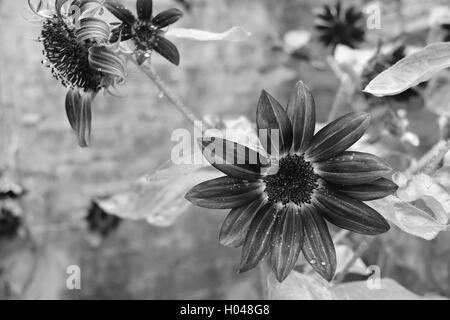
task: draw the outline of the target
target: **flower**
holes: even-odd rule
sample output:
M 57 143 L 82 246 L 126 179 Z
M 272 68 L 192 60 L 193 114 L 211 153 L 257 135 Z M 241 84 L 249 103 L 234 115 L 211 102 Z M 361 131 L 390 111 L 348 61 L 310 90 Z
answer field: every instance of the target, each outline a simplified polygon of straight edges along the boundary
M 56 0 L 52 2 L 41 0 L 35 5 L 29 0 L 30 9 L 43 20 L 41 34 L 37 41 L 42 42 L 44 59 L 42 63 L 49 68 L 56 79 L 60 80 L 62 85 L 69 88 L 66 97 L 65 106 L 70 125 L 77 135 L 79 145 L 84 148 L 90 144 L 91 120 L 91 104 L 97 93 L 102 89 L 108 89 L 124 79 L 124 65 L 122 60 L 118 55 L 118 44 L 109 44 L 110 32 L 110 26 L 104 21 L 94 16 L 101 7 L 100 0 L 81 0 L 68 2 L 68 0 Z
M 108 236 L 111 232 L 117 229 L 121 221 L 119 217 L 109 214 L 100 207 L 96 201 L 92 201 L 86 219 L 90 231 L 98 233 L 104 237 Z
M 315 28 L 319 34 L 319 39 L 325 46 L 330 46 L 334 49 L 338 44 L 342 44 L 354 48 L 360 43 L 364 41 L 365 34 L 364 21 L 364 16 L 362 12 L 352 6 L 347 9 L 343 13 L 341 2 L 337 2 L 332 9 L 329 5 L 324 5 L 318 14 L 315 23 Z
M 315 102 L 307 86 L 299 82 L 291 96 L 286 110 L 268 93 L 263 90 L 258 103 L 256 117 L 257 126 L 261 142 L 267 141 L 266 154 L 218 137 L 201 139 L 203 154 L 214 167 L 227 175 L 204 182 L 193 187 L 185 196 L 187 200 L 200 207 L 219 209 L 232 209 L 223 222 L 220 233 L 220 241 L 222 245 L 237 247 L 243 245 L 240 272 L 244 272 L 255 267 L 266 255 L 270 254 L 272 268 L 279 282 L 284 280 L 292 270 L 301 251 L 313 268 L 329 282 L 335 274 L 336 256 L 334 246 L 325 219 L 339 227 L 362 234 L 374 235 L 386 232 L 390 226 L 381 215 L 362 202 L 387 196 L 396 191 L 397 185 L 383 177 L 391 172 L 390 166 L 377 157 L 367 153 L 345 151 L 363 135 L 369 124 L 369 115 L 365 113 L 349 113 L 328 124 L 315 134 Z M 271 139 L 277 132 L 280 139 Z
M 20 227 L 21 223 L 21 219 L 19 215 L 15 213 L 16 206 L 13 206 L 9 203 L 3 201 L 0 205 L 0 238 L 6 238 L 10 239 L 14 237 L 17 233 Z
M 153 0 L 137 0 L 136 4 L 137 16 L 136 18 L 133 13 L 118 2 L 114 1 L 107 1 L 104 6 L 116 17 L 122 22 L 121 26 L 115 29 L 113 33 L 113 40 L 120 38 L 123 41 L 132 39 L 135 45 L 134 54 L 139 65 L 143 64 L 150 56 L 152 51 L 154 50 L 175 65 L 179 65 L 180 56 L 177 47 L 170 41 L 165 38 L 165 33 L 164 29 L 181 18 L 183 14 L 179 9 L 171 8 L 153 16 Z

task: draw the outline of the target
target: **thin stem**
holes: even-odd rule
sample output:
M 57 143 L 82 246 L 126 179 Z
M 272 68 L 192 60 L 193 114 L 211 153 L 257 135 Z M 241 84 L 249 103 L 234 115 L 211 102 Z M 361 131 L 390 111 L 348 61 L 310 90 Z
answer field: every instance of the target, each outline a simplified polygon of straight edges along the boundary
M 408 172 L 413 174 L 423 172 L 427 174 L 431 174 L 433 172 L 438 168 L 440 163 L 448 152 L 450 151 L 450 140 L 445 141 L 441 139 L 437 144 L 432 147 L 426 154 L 419 159 L 417 163 L 408 170 Z
M 341 273 L 338 274 L 335 278 L 334 283 L 337 284 L 341 283 L 344 279 L 346 274 L 348 274 L 353 265 L 354 265 L 361 256 L 369 247 L 372 241 L 368 242 L 367 241 L 363 241 L 358 247 L 356 251 L 354 253 L 352 257 L 347 263 L 344 267 Z
M 195 126 L 203 131 L 205 130 L 201 124 L 201 120 L 192 112 L 190 107 L 183 103 L 181 100 L 170 88 L 161 78 L 156 72 L 153 66 L 149 63 L 139 66 L 142 71 L 155 83 L 158 88 L 169 100 L 184 116 L 188 120 L 195 125 Z
M 330 122 L 336 118 L 340 109 L 340 108 L 344 101 L 346 97 L 346 89 L 344 84 L 343 81 L 340 85 L 333 104 L 329 114 L 328 121 L 329 122 Z

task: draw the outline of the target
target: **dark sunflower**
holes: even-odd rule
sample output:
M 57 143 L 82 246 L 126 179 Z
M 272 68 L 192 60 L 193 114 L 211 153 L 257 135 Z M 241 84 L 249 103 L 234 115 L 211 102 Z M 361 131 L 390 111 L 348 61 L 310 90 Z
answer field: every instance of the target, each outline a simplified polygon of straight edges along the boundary
M 97 233 L 104 237 L 108 236 L 112 232 L 117 229 L 120 224 L 121 220 L 120 218 L 114 215 L 109 214 L 100 207 L 96 201 L 92 201 L 86 219 L 90 231 Z
M 343 11 L 341 2 L 337 2 L 333 7 L 326 5 L 323 6 L 318 13 L 315 22 L 315 28 L 319 34 L 319 39 L 325 46 L 335 48 L 338 44 L 342 44 L 352 48 L 357 47 L 360 43 L 364 41 L 365 33 L 365 22 L 363 13 L 359 10 L 352 6 Z
M 155 16 L 153 16 L 153 0 L 137 0 L 136 5 L 137 17 L 128 9 L 116 1 L 107 1 L 104 6 L 123 23 L 113 31 L 113 41 L 119 38 L 123 41 L 132 39 L 135 45 L 134 53 L 138 64 L 144 63 L 150 56 L 153 50 L 157 52 L 173 64 L 179 65 L 180 56 L 177 47 L 170 41 L 164 37 L 165 33 L 164 29 L 179 20 L 183 14 L 181 10 L 173 8 L 163 11 Z
M 54 0 L 49 10 L 49 1 L 40 0 L 36 2 L 29 1 L 29 5 L 32 11 L 43 19 L 41 35 L 38 39 L 43 45 L 43 53 L 45 57 L 42 63 L 49 68 L 56 79 L 61 81 L 61 85 L 70 88 L 66 96 L 65 106 L 70 125 L 77 135 L 79 145 L 85 147 L 89 145 L 91 128 L 91 104 L 97 93 L 102 89 L 108 89 L 124 79 L 124 64 L 118 53 L 118 44 L 109 44 L 110 28 L 106 22 L 95 17 L 93 13 L 95 8 L 101 9 L 101 0 Z M 79 11 L 77 16 L 72 11 Z
M 293 268 L 301 251 L 313 268 L 327 280 L 331 280 L 335 273 L 336 257 L 334 246 L 325 219 L 337 226 L 354 232 L 371 235 L 383 233 L 389 229 L 389 225 L 381 215 L 361 201 L 383 198 L 396 191 L 397 185 L 384 177 L 391 172 L 390 166 L 374 155 L 346 150 L 363 135 L 369 124 L 369 115 L 365 113 L 350 113 L 330 123 L 315 134 L 315 103 L 309 89 L 300 81 L 291 96 L 286 110 L 270 95 L 263 90 L 258 103 L 256 121 L 262 144 L 267 140 L 266 155 L 239 144 L 220 138 L 202 139 L 203 154 L 214 167 L 223 172 L 226 176 L 204 182 L 194 187 L 187 193 L 186 198 L 194 204 L 205 208 L 232 209 L 221 226 L 220 243 L 227 246 L 243 246 L 241 259 L 240 272 L 244 272 L 255 267 L 269 253 L 273 271 L 280 282 L 284 280 Z M 271 139 L 273 132 L 279 133 L 279 139 Z

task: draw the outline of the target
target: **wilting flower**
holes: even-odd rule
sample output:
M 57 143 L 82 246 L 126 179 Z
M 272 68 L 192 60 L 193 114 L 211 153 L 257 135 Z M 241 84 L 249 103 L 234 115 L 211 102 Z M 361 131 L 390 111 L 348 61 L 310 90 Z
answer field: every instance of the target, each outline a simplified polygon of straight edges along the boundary
M 293 268 L 301 250 L 312 267 L 326 279 L 331 280 L 335 272 L 336 264 L 335 249 L 325 219 L 339 227 L 362 234 L 375 235 L 389 230 L 389 225 L 381 215 L 362 202 L 387 196 L 395 191 L 397 186 L 385 177 L 392 169 L 378 157 L 366 153 L 345 151 L 363 135 L 369 124 L 369 115 L 365 113 L 350 113 L 330 123 L 315 134 L 315 104 L 309 89 L 300 81 L 291 96 L 286 110 L 268 93 L 263 91 L 258 103 L 256 121 L 262 144 L 267 140 L 266 154 L 218 137 L 202 139 L 203 154 L 214 167 L 223 172 L 226 176 L 204 182 L 193 187 L 185 197 L 194 204 L 202 207 L 220 209 L 232 209 L 221 226 L 220 243 L 227 246 L 243 246 L 241 259 L 240 272 L 244 272 L 255 267 L 269 253 L 273 271 L 280 282 L 284 280 Z M 279 139 L 272 139 L 273 133 L 279 133 Z
M 119 38 L 123 41 L 132 39 L 136 47 L 134 53 L 138 64 L 144 63 L 150 56 L 153 50 L 157 52 L 175 65 L 179 65 L 180 56 L 177 47 L 170 41 L 165 38 L 165 28 L 174 23 L 182 17 L 183 13 L 179 9 L 171 8 L 153 16 L 153 0 L 137 0 L 136 4 L 137 18 L 132 12 L 117 1 L 107 1 L 104 6 L 116 17 L 122 22 L 121 26 L 115 29 L 113 33 L 113 41 Z
M 16 206 L 12 206 L 10 202 L 4 201 L 0 203 L 0 238 L 7 238 L 9 239 L 14 237 L 17 233 L 19 229 L 21 224 L 21 220 L 20 216 L 16 211 Z
M 114 215 L 109 214 L 100 207 L 96 201 L 92 201 L 86 219 L 90 231 L 97 233 L 104 237 L 109 235 L 112 231 L 116 230 L 120 223 L 121 219 Z
M 334 49 L 338 44 L 342 44 L 354 48 L 358 46 L 358 44 L 364 41 L 365 33 L 364 15 L 361 11 L 352 6 L 343 11 L 341 2 L 337 2 L 333 7 L 326 5 L 323 6 L 318 14 L 315 23 L 315 27 L 319 34 L 319 39 L 325 46 L 330 46 Z
M 76 132 L 79 145 L 85 147 L 89 145 L 91 128 L 91 102 L 101 89 L 108 89 L 124 79 L 124 67 L 122 59 L 118 55 L 118 44 L 109 44 L 110 28 L 106 22 L 95 17 L 96 12 L 101 9 L 101 0 L 80 0 L 76 1 L 62 0 L 56 0 L 52 2 L 40 0 L 35 5 L 29 0 L 29 5 L 32 11 L 43 19 L 41 35 L 38 39 L 43 45 L 43 53 L 45 57 L 42 63 L 48 67 L 56 79 L 60 80 L 62 85 L 69 88 L 66 98 L 65 105 L 68 118 L 72 129 Z

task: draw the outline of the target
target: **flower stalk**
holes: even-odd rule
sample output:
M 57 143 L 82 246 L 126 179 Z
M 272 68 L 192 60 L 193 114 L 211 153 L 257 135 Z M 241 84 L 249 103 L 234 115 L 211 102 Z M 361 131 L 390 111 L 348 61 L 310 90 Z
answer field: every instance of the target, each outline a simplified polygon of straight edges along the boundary
M 139 66 L 139 64 L 135 61 L 136 64 L 149 79 L 151 79 L 165 97 L 181 112 L 183 116 L 195 126 L 203 131 L 205 129 L 200 125 L 201 121 L 191 110 L 173 91 L 162 79 L 156 71 L 151 63 L 145 63 Z

